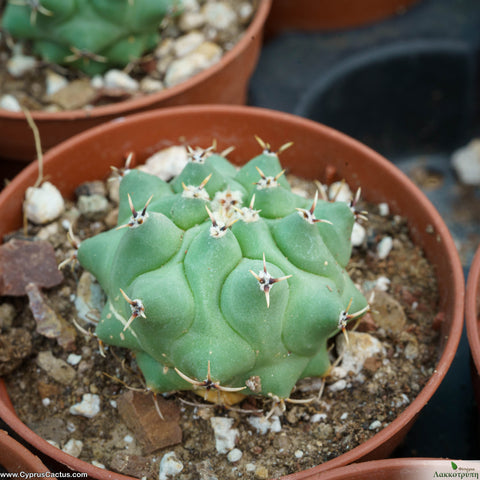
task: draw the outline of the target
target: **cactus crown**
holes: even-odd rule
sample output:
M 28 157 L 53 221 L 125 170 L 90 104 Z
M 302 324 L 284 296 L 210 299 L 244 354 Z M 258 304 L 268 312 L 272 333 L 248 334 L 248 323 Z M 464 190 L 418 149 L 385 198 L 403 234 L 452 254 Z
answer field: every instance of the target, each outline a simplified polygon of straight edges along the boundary
M 159 25 L 166 15 L 180 5 L 180 0 L 8 0 L 1 26 L 15 38 L 28 40 L 32 42 L 34 53 L 47 61 L 80 69 L 90 75 L 101 73 L 112 67 L 123 67 L 132 61 L 139 58 L 147 51 L 153 48 L 159 42 Z
M 190 160 L 180 174 L 169 182 L 135 169 L 127 170 L 120 183 L 119 227 L 83 241 L 78 250 L 79 262 L 95 275 L 108 297 L 96 330 L 97 336 L 106 343 L 132 349 L 149 388 L 157 392 L 197 389 L 239 390 L 243 393 L 288 398 L 297 380 L 304 377 L 325 375 L 330 367 L 326 341 L 343 328 L 350 319 L 361 315 L 367 308 L 366 301 L 344 270 L 351 254 L 350 238 L 355 217 L 347 203 L 304 198 L 292 192 L 280 165 L 277 153 L 266 149 L 238 170 L 223 156 L 210 151 L 190 150 Z

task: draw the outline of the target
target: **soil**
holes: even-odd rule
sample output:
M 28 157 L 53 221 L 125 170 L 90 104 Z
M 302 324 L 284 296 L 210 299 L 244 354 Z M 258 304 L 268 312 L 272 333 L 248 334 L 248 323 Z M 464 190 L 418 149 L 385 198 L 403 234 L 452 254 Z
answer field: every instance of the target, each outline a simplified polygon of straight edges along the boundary
M 406 316 L 406 323 L 398 329 L 388 326 L 388 319 L 375 314 L 375 298 L 372 302 L 373 314 L 368 314 L 354 327 L 359 331 L 367 332 L 381 342 L 385 352 L 367 358 L 360 376 L 348 373 L 341 388 L 335 373 L 324 379 L 305 379 L 300 382 L 292 397 L 312 400 L 303 404 L 286 403 L 285 413 L 274 411 L 270 419 L 280 429 L 260 435 L 250 422 L 252 417 L 260 418 L 271 412 L 272 400 L 250 397 L 233 409 L 204 404 L 202 399 L 191 393 L 180 392 L 163 398 L 178 405 L 183 439 L 181 443 L 144 455 L 139 441 L 123 422 L 116 403 L 130 388 L 143 389 L 143 381 L 130 352 L 108 346 L 104 357 L 96 339 L 77 332 L 73 353 L 81 356 L 73 378 L 66 386 L 54 381 L 37 363 L 38 352 L 47 351 L 66 361 L 70 352 L 59 346 L 57 341 L 38 334 L 28 302 L 23 298 L 4 297 L 3 301 L 15 306 L 16 312 L 12 326 L 26 328 L 32 333 L 33 350 L 23 365 L 5 378 L 9 394 L 21 420 L 43 437 L 62 447 L 72 438 L 84 443 L 79 458 L 89 462 L 99 462 L 109 469 L 137 477 L 159 478 L 159 464 L 165 453 L 173 451 L 183 466 L 182 472 L 170 478 L 185 479 L 257 479 L 274 478 L 318 465 L 345 453 L 371 437 L 391 422 L 412 402 L 431 376 L 438 358 L 439 339 L 438 326 L 438 295 L 433 268 L 410 239 L 406 219 L 382 212 L 379 205 L 361 204 L 360 208 L 368 211 L 368 222 L 363 222 L 368 235 L 362 245 L 354 248 L 348 270 L 354 281 L 363 287 L 374 285 L 379 277 L 389 278 L 388 294 L 398 302 Z M 65 279 L 60 286 L 44 291 L 50 306 L 61 316 L 71 322 L 77 315 L 73 303 L 81 268 L 64 268 Z M 217 452 L 211 422 L 211 416 L 231 418 L 239 434 L 234 447 L 243 453 L 238 460 Z M 79 402 L 85 393 L 99 394 L 101 401 L 101 411 L 91 419 L 71 414 L 69 408 Z M 112 212 L 94 222 L 79 217 L 75 231 L 77 236 L 84 238 L 112 227 Z M 72 253 L 63 227 L 48 239 L 54 244 L 58 262 L 62 261 Z M 379 239 L 393 237 L 393 248 L 384 259 L 379 258 L 376 249 Z M 38 234 L 39 227 L 28 225 L 28 237 Z M 295 184 L 311 190 L 313 186 L 295 178 Z M 338 356 L 333 338 L 331 353 L 333 362 Z
M 156 49 L 138 60 L 127 65 L 123 71 L 139 83 L 140 88 L 135 91 L 121 85 L 107 87 L 103 81 L 94 82 L 85 74 L 77 70 L 38 59 L 34 66 L 17 75 L 9 74 L 9 61 L 20 54 L 28 57 L 32 56 L 30 43 L 17 41 L 4 32 L 0 32 L 0 91 L 3 95 L 8 94 L 13 96 L 20 106 L 28 110 L 54 112 L 66 110 L 86 109 L 116 103 L 159 91 L 169 87 L 165 81 L 168 68 L 174 61 L 185 57 L 186 53 L 181 54 L 175 51 L 174 45 L 176 41 L 191 34 L 203 35 L 204 41 L 219 47 L 221 54 L 211 62 L 193 70 L 191 76 L 213 65 L 240 40 L 255 14 L 258 6 L 258 0 L 222 0 L 218 2 L 226 6 L 235 18 L 226 30 L 220 26 L 216 27 L 209 21 L 197 21 L 192 23 L 184 19 L 190 14 L 198 17 L 207 3 L 215 3 L 217 0 L 195 0 L 186 2 L 182 14 L 167 16 L 160 27 L 160 41 Z M 55 93 L 48 93 L 47 79 L 52 72 L 58 75 L 68 83 Z M 0 0 L 0 20 L 6 4 L 6 0 Z

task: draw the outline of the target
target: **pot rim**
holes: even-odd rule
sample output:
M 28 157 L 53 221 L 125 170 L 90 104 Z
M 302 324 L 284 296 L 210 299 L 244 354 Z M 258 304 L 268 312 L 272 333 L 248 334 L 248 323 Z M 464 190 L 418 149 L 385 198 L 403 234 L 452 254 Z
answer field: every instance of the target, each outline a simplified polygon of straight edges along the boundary
M 43 463 L 41 459 L 12 437 L 7 431 L 0 428 L 0 465 L 4 466 L 9 472 L 50 473 L 50 471 Z M 54 480 L 57 478 L 52 475 L 48 477 Z
M 469 270 L 466 289 L 465 310 L 465 318 L 468 341 L 472 358 L 476 369 L 477 375 L 480 375 L 480 341 L 479 318 L 479 313 L 477 307 L 477 297 L 480 292 L 480 245 L 476 251 Z
M 71 121 L 80 119 L 97 118 L 126 115 L 130 112 L 149 108 L 154 104 L 164 102 L 170 98 L 180 95 L 195 87 L 221 71 L 247 49 L 254 38 L 261 33 L 271 8 L 272 0 L 259 0 L 258 7 L 252 20 L 240 39 L 231 50 L 227 51 L 218 62 L 181 83 L 155 93 L 146 94 L 139 97 L 89 109 L 78 109 L 59 112 L 29 111 L 35 122 L 50 121 Z M 25 119 L 25 112 L 16 112 L 0 109 L 0 117 L 16 121 Z
M 54 147 L 45 154 L 44 162 L 77 146 L 107 133 L 118 125 L 128 126 L 137 121 L 160 120 L 174 115 L 178 118 L 196 115 L 206 115 L 211 118 L 219 118 L 233 115 L 248 123 L 248 118 L 255 117 L 263 122 L 276 122 L 282 125 L 293 124 L 314 134 L 322 134 L 337 143 L 344 144 L 346 148 L 370 159 L 373 168 L 377 166 L 387 173 L 391 178 L 405 186 L 411 194 L 409 204 L 422 206 L 429 212 L 429 224 L 436 233 L 435 240 L 444 247 L 445 256 L 437 261 L 447 263 L 448 269 L 444 268 L 451 275 L 449 296 L 452 322 L 439 359 L 433 374 L 416 397 L 398 417 L 368 440 L 351 450 L 325 463 L 301 472 L 292 474 L 282 478 L 293 480 L 312 478 L 320 471 L 324 471 L 327 463 L 329 469 L 352 463 L 369 454 L 388 440 L 401 434 L 406 425 L 411 425 L 423 407 L 432 396 L 445 376 L 454 358 L 461 336 L 463 324 L 465 284 L 463 270 L 455 244 L 447 226 L 438 212 L 428 199 L 410 179 L 390 162 L 367 146 L 340 132 L 322 124 L 290 114 L 258 107 L 219 105 L 190 105 L 165 108 L 133 115 L 126 118 L 118 119 L 87 130 Z M 90 474 L 96 478 L 112 478 L 106 475 L 106 471 L 64 453 L 30 430 L 13 412 L 13 406 L 9 399 L 0 415 L 8 425 L 23 436 L 28 435 L 30 443 L 48 455 L 55 456 L 63 463 Z M 0 203 L 4 196 L 10 195 L 21 185 L 37 176 L 38 164 L 37 160 L 28 165 L 0 194 Z M 6 394 L 4 382 L 0 378 L 0 394 Z M 116 478 L 131 478 L 109 472 Z

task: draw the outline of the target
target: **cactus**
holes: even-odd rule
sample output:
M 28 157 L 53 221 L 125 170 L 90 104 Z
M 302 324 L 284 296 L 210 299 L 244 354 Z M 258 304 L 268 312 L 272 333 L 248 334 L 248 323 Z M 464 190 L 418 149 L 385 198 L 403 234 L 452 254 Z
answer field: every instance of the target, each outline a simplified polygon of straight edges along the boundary
M 242 390 L 242 394 L 258 394 L 286 400 L 300 377 L 327 375 L 330 365 L 327 350 L 327 340 L 344 328 L 349 320 L 361 316 L 368 308 L 366 300 L 353 284 L 345 269 L 351 254 L 350 237 L 356 214 L 348 203 L 305 198 L 292 192 L 280 165 L 278 154 L 263 143 L 264 151 L 237 170 L 224 156 L 205 150 L 190 150 L 190 160 L 180 174 L 169 182 L 136 169 L 127 170 L 120 182 L 119 227 L 82 241 L 77 254 L 78 261 L 97 278 L 108 298 L 95 332 L 104 343 L 133 349 L 149 389 L 158 392 L 199 389 L 218 392 Z
M 180 0 L 9 0 L 2 19 L 2 28 L 17 39 L 31 40 L 33 47 L 33 52 L 46 61 L 77 68 L 90 75 L 101 73 L 112 67 L 123 67 L 132 61 L 139 58 L 147 51 L 153 48 L 159 42 L 159 25 L 167 14 L 179 6 Z

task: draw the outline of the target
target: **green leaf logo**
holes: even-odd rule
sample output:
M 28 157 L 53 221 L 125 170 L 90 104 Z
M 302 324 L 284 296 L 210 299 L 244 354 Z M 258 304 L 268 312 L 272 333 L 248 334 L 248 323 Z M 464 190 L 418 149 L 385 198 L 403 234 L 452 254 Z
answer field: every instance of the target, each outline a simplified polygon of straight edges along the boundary
M 453 470 L 456 470 L 458 467 L 452 460 L 451 465 Z

